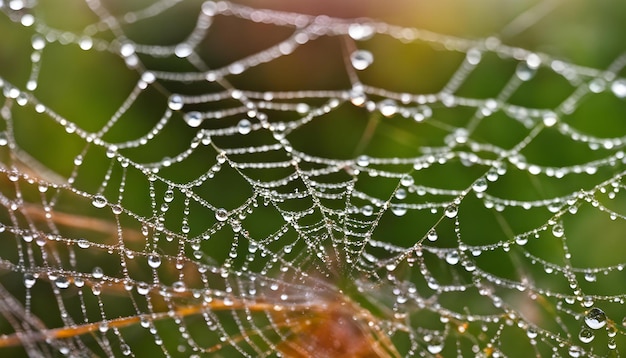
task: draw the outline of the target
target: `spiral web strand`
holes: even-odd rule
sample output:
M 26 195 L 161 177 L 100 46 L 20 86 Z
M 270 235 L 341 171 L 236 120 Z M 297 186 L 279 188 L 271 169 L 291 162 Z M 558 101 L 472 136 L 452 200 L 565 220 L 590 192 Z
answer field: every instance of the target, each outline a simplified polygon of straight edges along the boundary
M 579 65 L 556 55 L 509 45 L 505 41 L 557 17 L 564 4 L 553 0 L 526 6 L 494 36 L 459 37 L 364 17 L 345 18 L 247 7 L 235 2 L 157 1 L 149 4 L 88 1 L 67 4 L 77 18 L 64 24 L 46 2 L 1 0 L 2 47 L 11 49 L 2 77 L 0 207 L 0 350 L 30 356 L 147 356 L 426 356 L 619 356 L 624 344 L 625 254 L 621 241 L 625 222 L 623 183 L 626 131 L 623 122 L 626 56 L 617 54 L 605 67 Z

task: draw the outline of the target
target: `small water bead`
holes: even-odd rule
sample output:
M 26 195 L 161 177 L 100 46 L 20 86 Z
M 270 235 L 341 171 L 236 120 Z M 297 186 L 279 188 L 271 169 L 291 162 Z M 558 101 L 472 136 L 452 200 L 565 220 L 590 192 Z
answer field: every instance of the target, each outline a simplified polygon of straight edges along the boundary
M 184 114 L 183 118 L 187 124 L 191 127 L 197 127 L 201 125 L 203 121 L 203 117 L 201 113 L 197 111 L 191 111 Z M 179 108 L 182 108 L 182 104 L 181 107 Z M 171 109 L 171 104 L 170 107 Z
M 90 242 L 84 239 L 81 239 L 77 241 L 77 246 L 82 249 L 85 249 L 90 247 Z
M 243 118 L 245 119 L 240 120 L 237 126 L 238 132 L 243 135 L 249 134 L 251 132 L 252 128 L 251 122 L 247 119 Z
M 594 306 L 585 316 L 584 320 L 588 327 L 595 330 L 601 328 L 605 326 L 607 322 L 607 318 L 605 312 L 600 309 Z
M 378 107 L 382 115 L 386 117 L 390 117 L 397 113 L 399 108 L 397 104 L 394 100 L 390 99 L 388 99 L 381 101 L 378 105 Z
M 111 207 L 113 214 L 118 215 L 122 213 L 123 211 L 123 207 L 121 205 L 117 204 Z
M 370 205 L 366 205 L 361 208 L 361 213 L 366 216 L 370 216 L 372 215 L 374 211 L 372 206 Z
M 92 200 L 92 205 L 97 208 L 104 208 L 107 204 L 108 202 L 106 198 L 102 195 L 98 194 L 99 195 L 95 195 Z
M 350 56 L 351 63 L 353 67 L 357 70 L 364 70 L 370 66 L 374 62 L 374 58 L 371 52 L 366 50 L 358 50 L 353 52 Z
M 161 266 L 161 257 L 157 255 L 152 255 L 148 256 L 148 266 L 152 267 L 153 268 L 159 268 L 157 267 Z
M 169 97 L 168 102 L 168 107 L 172 110 L 179 110 L 183 108 L 184 102 L 183 104 L 183 99 L 180 95 L 176 94 L 173 94 Z
M 193 53 L 193 47 L 186 43 L 181 43 L 176 46 L 174 50 L 175 55 L 180 58 L 185 58 L 189 56 Z
M 449 218 L 453 218 L 457 216 L 458 212 L 458 207 L 455 205 L 448 205 L 450 206 L 446 207 L 445 212 L 444 211 L 445 216 Z
M 38 35 L 34 35 L 31 41 L 31 45 L 33 49 L 39 51 L 45 48 L 46 44 L 46 43 L 45 39 L 42 36 Z
M 169 203 L 173 201 L 174 197 L 174 191 L 170 188 L 168 189 L 167 189 L 165 193 L 163 198 L 165 202 Z
M 150 287 L 147 283 L 143 282 L 139 282 L 141 283 L 138 283 L 136 289 L 137 289 L 137 293 L 141 295 L 147 295 L 150 291 Z
M 591 282 L 595 282 L 597 278 L 595 274 L 593 273 L 587 272 L 589 273 L 585 273 L 584 277 L 586 281 Z
M 517 67 L 515 73 L 518 78 L 522 81 L 527 81 L 533 78 L 536 73 L 536 68 L 531 68 L 528 64 L 527 62 L 520 62 Z
M 176 292 L 181 293 L 179 292 L 184 292 L 186 289 L 185 283 L 181 281 L 177 281 L 172 284 L 172 289 Z
M 537 331 L 536 330 L 532 328 L 528 328 L 526 334 L 528 338 L 533 339 L 537 337 L 538 335 Z
M 594 333 L 590 330 L 586 328 L 583 328 L 579 333 L 578 337 L 581 342 L 585 343 L 589 343 L 593 341 L 595 337 Z
M 132 352 L 132 351 L 129 345 L 126 344 L 122 344 L 120 347 L 120 349 L 123 355 L 125 356 L 129 356 Z
M 488 185 L 487 180 L 483 178 L 480 178 L 476 180 L 472 186 L 472 189 L 476 192 L 481 193 L 485 191 L 487 189 Z
M 555 237 L 559 238 L 563 236 L 564 234 L 564 229 L 562 225 L 558 224 L 552 227 L 552 233 Z
M 396 191 L 395 196 L 396 198 L 400 200 L 402 200 L 406 198 L 407 197 L 407 193 L 405 189 L 404 188 L 400 188 Z
M 31 288 L 35 285 L 36 281 L 36 277 L 34 274 L 30 273 L 25 273 L 23 278 L 24 286 L 27 288 Z
M 348 29 L 348 35 L 353 39 L 358 41 L 367 40 L 371 38 L 374 35 L 375 31 L 373 27 L 369 25 L 356 23 L 350 25 Z
M 401 179 L 400 184 L 406 187 L 408 187 L 414 184 L 414 179 L 412 176 L 408 175 L 404 175 Z
M 616 97 L 621 98 L 626 98 L 626 79 L 618 79 L 611 84 L 611 90 Z
M 432 242 L 436 241 L 438 239 L 438 235 L 436 231 L 433 229 L 432 229 L 428 232 L 427 236 L 428 240 Z
M 365 155 L 360 155 L 356 160 L 356 164 L 363 167 L 367 166 L 370 164 L 370 160 L 369 156 Z
M 64 276 L 60 276 L 56 278 L 55 283 L 56 287 L 60 288 L 61 289 L 67 289 L 70 285 L 70 281 Z
M 459 262 L 460 258 L 459 253 L 456 251 L 452 251 L 447 254 L 445 258 L 446 262 L 451 265 L 455 265 Z
M 97 279 L 101 279 L 104 275 L 103 269 L 100 267 L 97 266 L 93 268 L 92 273 L 93 278 Z
M 573 358 L 577 358 L 583 356 L 584 352 L 584 351 L 581 347 L 577 346 L 571 346 L 568 351 L 569 356 Z
M 223 208 L 216 209 L 215 216 L 217 220 L 222 222 L 227 220 L 229 215 L 229 214 L 227 210 Z

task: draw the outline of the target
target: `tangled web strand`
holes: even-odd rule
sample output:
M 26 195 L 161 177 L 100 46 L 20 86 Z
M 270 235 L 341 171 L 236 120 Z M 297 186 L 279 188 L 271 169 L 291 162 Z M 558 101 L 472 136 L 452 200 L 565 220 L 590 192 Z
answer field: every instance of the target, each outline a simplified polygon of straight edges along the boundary
M 70 1 L 62 8 L 32 0 L 0 1 L 0 85 L 2 92 L 0 147 L 0 349 L 7 354 L 38 356 L 192 356 L 494 356 L 618 356 L 624 344 L 625 254 L 621 240 L 625 225 L 624 173 L 626 57 L 611 46 L 597 63 L 549 40 L 567 34 L 571 11 L 605 14 L 623 11 L 547 0 L 501 11 L 502 19 L 484 18 L 497 4 L 478 1 L 462 16 L 449 20 L 445 7 L 400 4 L 394 14 L 411 13 L 416 24 L 394 25 L 407 19 L 374 19 L 376 12 L 345 17 L 347 9 L 337 5 L 321 10 L 307 2 L 295 11 L 259 9 L 233 2 L 163 0 L 154 2 Z M 447 32 L 428 29 L 457 21 L 480 30 L 449 27 Z

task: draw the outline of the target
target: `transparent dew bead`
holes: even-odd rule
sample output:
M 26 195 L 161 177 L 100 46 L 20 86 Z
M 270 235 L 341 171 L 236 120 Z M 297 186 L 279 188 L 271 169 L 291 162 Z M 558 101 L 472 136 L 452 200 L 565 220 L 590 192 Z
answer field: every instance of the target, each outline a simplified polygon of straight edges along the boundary
M 472 188 L 475 192 L 479 192 L 479 193 L 483 192 L 487 189 L 488 185 L 487 180 L 483 178 L 480 178 L 476 180 L 472 186 Z
M 611 90 L 616 97 L 621 98 L 626 98 L 626 79 L 618 79 L 611 84 Z
M 23 278 L 24 286 L 27 288 L 31 288 L 35 285 L 36 281 L 36 278 L 34 274 L 30 273 L 26 273 Z
M 370 158 L 366 155 L 359 155 L 361 156 L 357 157 L 356 164 L 363 167 L 368 166 L 370 163 Z
M 445 216 L 449 218 L 453 218 L 457 216 L 458 212 L 458 209 L 456 205 L 449 205 L 445 210 Z
M 373 27 L 369 25 L 356 23 L 350 25 L 348 29 L 348 34 L 353 40 L 361 41 L 369 39 L 373 36 L 375 32 Z
M 374 62 L 374 58 L 371 52 L 366 50 L 358 50 L 353 52 L 350 56 L 350 60 L 353 67 L 357 70 L 364 70 L 370 66 Z
M 181 293 L 179 292 L 184 292 L 186 289 L 185 283 L 181 281 L 177 281 L 172 284 L 172 289 L 176 292 Z
M 584 353 L 584 351 L 581 347 L 573 345 L 569 348 L 568 353 L 570 357 L 575 358 L 582 357 Z
M 584 319 L 585 322 L 588 327 L 595 330 L 599 329 L 603 327 L 607 324 L 607 318 L 605 313 L 600 308 L 595 307 L 588 311 Z
M 564 234 L 564 229 L 562 225 L 558 224 L 552 227 L 552 233 L 555 237 L 559 238 L 563 236 Z
M 157 255 L 150 255 L 148 258 L 148 265 L 153 268 L 158 268 L 161 264 L 161 258 Z
M 382 115 L 386 117 L 390 117 L 397 113 L 399 109 L 398 105 L 397 104 L 394 100 L 390 99 L 386 99 L 386 100 L 381 101 L 378 105 L 380 111 Z
M 428 240 L 432 242 L 436 241 L 438 239 L 438 235 L 436 231 L 433 229 L 429 231 L 427 235 Z
M 222 222 L 227 220 L 229 215 L 227 210 L 223 208 L 218 208 L 215 213 L 215 217 L 217 220 Z
M 201 113 L 197 111 L 191 111 L 184 114 L 183 118 L 187 124 L 191 127 L 197 127 L 201 125 L 203 121 L 203 117 Z M 179 109 L 183 107 L 181 105 Z M 170 107 L 171 109 L 171 104 Z
M 173 94 L 169 97 L 168 102 L 168 107 L 172 110 L 179 110 L 183 108 L 184 102 L 183 104 L 183 99 L 180 95 L 176 94 Z
M 459 253 L 456 251 L 452 251 L 447 254 L 445 258 L 446 262 L 451 265 L 455 265 L 459 262 L 460 258 Z
M 60 288 L 61 289 L 67 289 L 70 285 L 70 281 L 64 276 L 58 276 L 60 277 L 56 278 L 55 283 L 56 287 Z
M 237 126 L 237 129 L 240 134 L 245 135 L 250 133 L 252 129 L 252 127 L 251 122 L 247 119 L 243 119 L 241 120 L 240 120 Z
M 103 269 L 100 267 L 94 267 L 92 271 L 92 277 L 96 279 L 101 279 L 104 275 Z
M 95 195 L 92 200 L 92 205 L 97 208 L 104 208 L 107 204 L 108 203 L 106 198 L 102 195 L 98 194 L 99 195 Z
M 583 328 L 579 333 L 578 337 L 581 342 L 585 343 L 589 343 L 593 341 L 595 337 L 594 333 L 590 330 L 586 328 Z

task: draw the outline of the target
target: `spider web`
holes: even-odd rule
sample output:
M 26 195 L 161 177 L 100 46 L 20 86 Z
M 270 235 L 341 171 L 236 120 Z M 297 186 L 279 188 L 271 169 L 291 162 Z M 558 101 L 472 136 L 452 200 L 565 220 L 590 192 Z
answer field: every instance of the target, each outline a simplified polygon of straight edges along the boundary
M 38 356 L 148 356 L 452 356 L 617 356 L 624 343 L 624 197 L 623 193 L 626 81 L 620 76 L 626 63 L 620 44 L 606 41 L 600 59 L 567 50 L 586 41 L 553 40 L 595 14 L 611 31 L 624 23 L 609 15 L 621 9 L 555 1 L 499 6 L 492 2 L 456 3 L 454 19 L 446 5 L 393 4 L 295 5 L 277 3 L 276 10 L 254 8 L 234 2 L 159 1 L 155 2 L 73 1 L 59 7 L 46 1 L 1 0 L 1 69 L 2 105 L 0 212 L 0 345 L 7 354 Z

